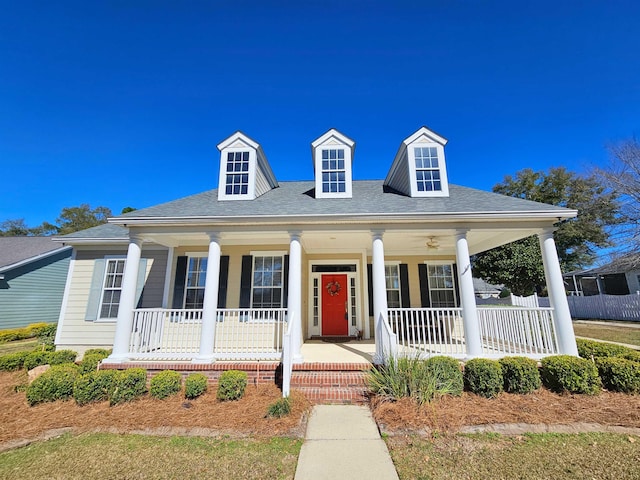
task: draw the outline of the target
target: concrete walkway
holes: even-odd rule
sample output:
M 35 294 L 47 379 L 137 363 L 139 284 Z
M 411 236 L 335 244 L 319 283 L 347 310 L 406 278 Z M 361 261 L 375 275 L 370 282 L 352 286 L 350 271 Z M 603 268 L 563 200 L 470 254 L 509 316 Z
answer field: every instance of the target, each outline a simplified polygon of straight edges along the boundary
M 370 411 L 367 407 L 351 405 L 318 405 L 313 408 L 308 424 L 304 443 L 301 450 L 294 480 L 323 480 L 348 479 L 352 480 L 363 479 L 397 480 L 398 476 L 386 446 L 379 433 Z

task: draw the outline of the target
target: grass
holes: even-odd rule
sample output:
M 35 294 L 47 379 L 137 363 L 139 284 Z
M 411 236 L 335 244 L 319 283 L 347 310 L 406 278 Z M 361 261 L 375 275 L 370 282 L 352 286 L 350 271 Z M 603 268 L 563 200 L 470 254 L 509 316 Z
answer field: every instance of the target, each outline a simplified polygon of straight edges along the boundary
M 479 479 L 585 479 L 640 479 L 640 437 L 612 434 L 591 433 L 587 434 L 530 434 L 519 436 L 503 436 L 495 434 L 467 435 L 448 435 L 430 439 L 406 437 L 390 437 L 386 441 L 401 479 L 427 479 L 462 478 L 470 480 Z
M 640 346 L 640 328 L 597 324 L 573 323 L 575 335 L 596 339 L 623 343 Z
M 33 338 L 31 339 L 21 340 L 0 344 L 0 355 L 22 351 L 30 351 L 34 349 L 38 346 L 38 338 Z
M 284 438 L 273 438 L 265 440 L 225 440 L 197 437 L 154 437 L 138 435 L 86 434 L 78 436 L 67 435 L 51 440 L 0 454 L 0 478 L 23 479 L 109 479 L 113 478 L 126 479 L 222 478 L 227 479 L 293 479 L 301 444 L 300 440 Z

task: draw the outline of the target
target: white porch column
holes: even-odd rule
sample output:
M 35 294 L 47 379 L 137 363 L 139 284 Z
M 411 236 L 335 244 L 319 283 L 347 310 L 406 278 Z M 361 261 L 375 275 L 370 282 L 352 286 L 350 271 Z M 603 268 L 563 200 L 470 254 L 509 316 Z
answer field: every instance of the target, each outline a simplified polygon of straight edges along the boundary
M 191 361 L 194 363 L 211 363 L 214 359 L 214 343 L 219 287 L 220 259 L 221 251 L 219 233 L 213 232 L 208 234 L 210 241 L 209 245 L 205 283 L 205 289 L 203 303 L 203 312 L 201 336 L 200 349 L 198 356 Z
M 301 232 L 290 232 L 289 270 L 288 277 L 288 318 L 293 319 L 292 333 L 293 363 L 303 363 L 303 358 L 301 352 L 302 340 L 302 320 L 301 316 L 302 310 L 302 265 Z
M 130 234 L 130 240 L 123 275 L 120 300 L 112 354 L 104 361 L 107 363 L 122 363 L 128 361 L 129 346 L 133 323 L 133 311 L 135 307 L 137 282 L 141 253 L 141 248 L 142 240 L 133 234 Z
M 569 308 L 559 261 L 553 235 L 553 230 L 549 229 L 539 234 L 539 238 L 548 293 L 550 301 L 550 305 L 553 311 L 554 326 L 557 334 L 559 353 L 564 354 L 578 356 L 578 352 Z
M 460 302 L 462 311 L 466 349 L 467 358 L 474 358 L 482 355 L 482 346 L 480 329 L 475 298 L 469 252 L 466 231 L 456 233 L 456 257 L 460 294 Z
M 380 318 L 382 314 L 386 319 L 388 310 L 387 299 L 385 275 L 385 263 L 383 239 L 383 231 L 372 232 L 372 267 L 374 327 L 376 347 L 376 351 L 374 361 L 381 364 L 390 352 L 384 352 L 382 341 L 378 334 L 380 330 Z

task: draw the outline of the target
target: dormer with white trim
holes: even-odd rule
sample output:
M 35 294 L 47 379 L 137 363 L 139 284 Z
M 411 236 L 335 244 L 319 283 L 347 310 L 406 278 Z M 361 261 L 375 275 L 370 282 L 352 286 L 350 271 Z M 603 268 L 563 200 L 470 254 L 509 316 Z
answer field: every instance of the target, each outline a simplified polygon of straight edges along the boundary
M 315 178 L 315 198 L 352 198 L 352 165 L 355 146 L 355 142 L 334 129 L 330 130 L 311 143 Z
M 448 140 L 427 128 L 423 127 L 402 142 L 383 185 L 411 197 L 448 197 L 449 193 L 444 148 Z
M 221 151 L 218 190 L 218 201 L 235 200 L 252 200 L 277 187 L 278 183 L 260 145 L 249 137 L 238 131 L 220 143 L 217 147 Z

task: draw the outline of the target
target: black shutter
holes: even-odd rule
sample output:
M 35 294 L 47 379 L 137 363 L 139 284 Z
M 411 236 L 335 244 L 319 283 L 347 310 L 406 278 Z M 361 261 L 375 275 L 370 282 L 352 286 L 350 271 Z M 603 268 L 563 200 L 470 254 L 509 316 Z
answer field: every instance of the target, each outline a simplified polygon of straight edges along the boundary
M 239 308 L 250 308 L 251 304 L 251 279 L 253 267 L 253 259 L 251 255 L 244 255 L 242 258 L 241 281 L 240 287 L 240 291 Z
M 421 306 L 424 308 L 430 308 L 430 300 L 428 278 L 427 265 L 422 263 L 418 265 L 420 286 L 421 302 Z
M 457 266 L 454 262 L 452 272 L 453 279 L 455 292 L 456 300 L 456 307 L 460 307 L 460 299 L 459 280 L 457 268 Z
M 283 293 L 283 308 L 288 308 L 288 288 L 289 266 L 289 255 L 285 255 L 284 257 L 282 285 Z
M 228 275 L 229 263 L 229 256 L 221 256 L 220 259 L 219 284 L 217 308 L 226 308 L 227 294 Z
M 367 264 L 367 275 L 368 283 L 367 281 L 368 289 L 369 316 L 374 316 L 374 312 L 373 285 L 373 279 L 372 264 Z
M 401 304 L 403 308 L 410 308 L 411 304 L 410 299 L 409 287 L 408 268 L 408 264 L 400 264 L 399 266 L 400 284 Z
M 174 286 L 172 308 L 176 309 L 180 309 L 184 308 L 184 296 L 186 277 L 188 258 L 187 256 L 178 256 L 177 259 Z

